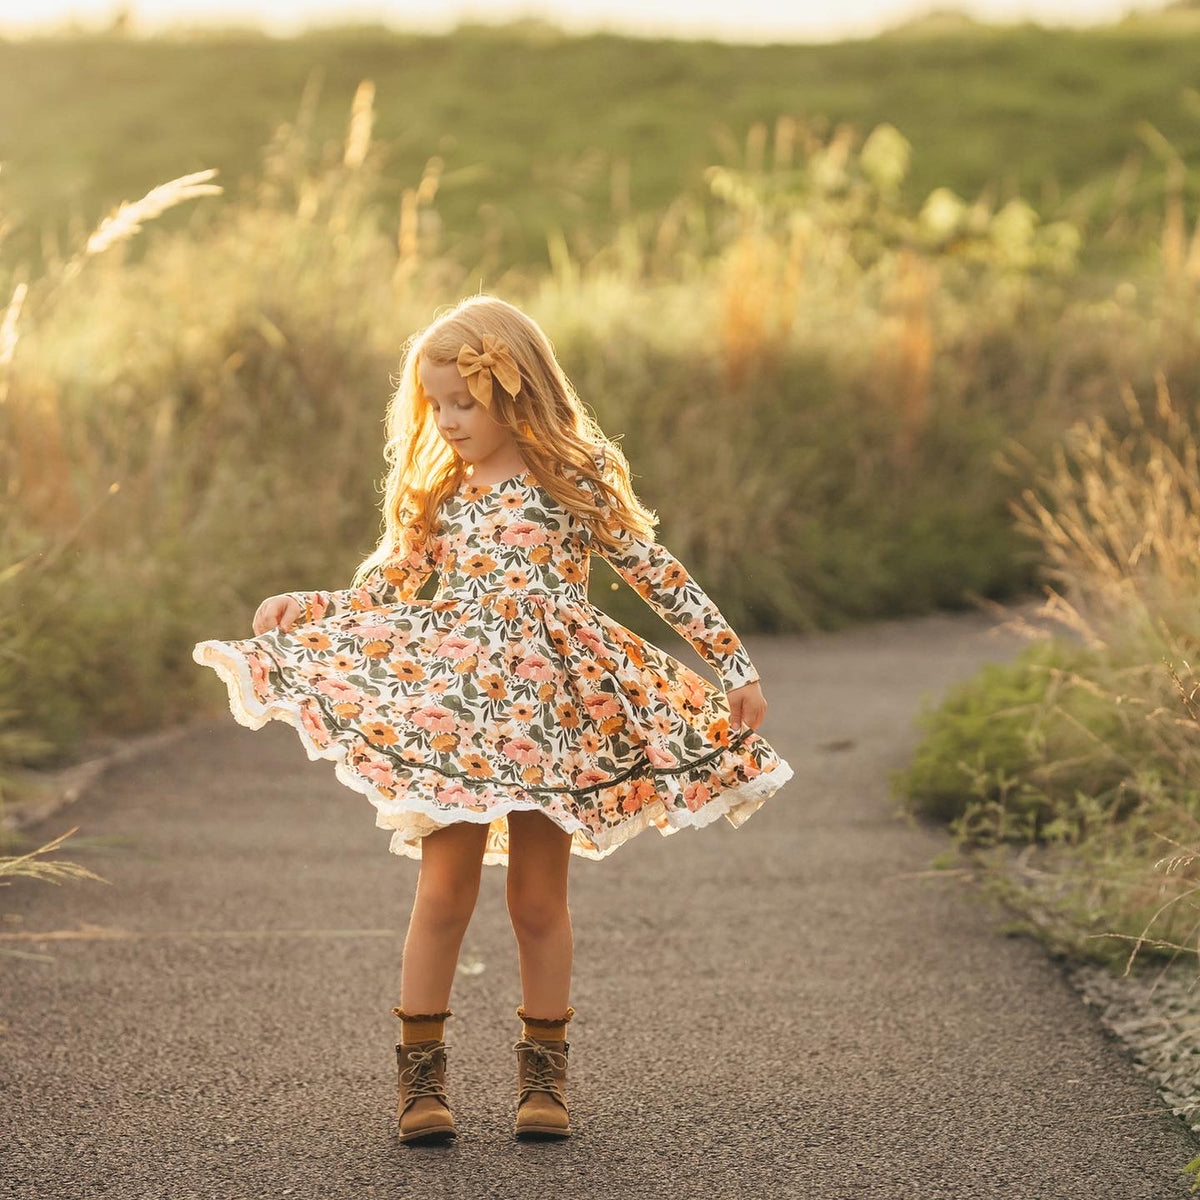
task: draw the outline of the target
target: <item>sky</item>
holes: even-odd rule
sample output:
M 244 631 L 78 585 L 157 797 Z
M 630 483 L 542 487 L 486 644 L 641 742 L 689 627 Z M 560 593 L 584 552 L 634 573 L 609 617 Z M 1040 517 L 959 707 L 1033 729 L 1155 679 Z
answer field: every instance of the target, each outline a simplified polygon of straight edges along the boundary
M 604 29 L 653 36 L 710 37 L 731 41 L 822 41 L 871 36 L 883 28 L 933 8 L 956 8 L 986 22 L 1003 23 L 1033 20 L 1045 25 L 1084 25 L 1109 23 L 1129 11 L 1161 8 L 1164 0 L 934 0 L 841 0 L 836 4 L 821 0 L 661 0 L 378 0 L 374 4 L 345 0 L 137 0 L 122 5 L 110 0 L 0 0 L 0 33 L 15 36 L 73 19 L 86 29 L 105 27 L 119 7 L 131 11 L 134 30 L 149 32 L 178 24 L 253 24 L 277 36 L 289 36 L 311 25 L 363 20 L 416 31 L 440 32 L 454 27 L 460 20 L 501 21 L 523 16 L 543 17 L 573 33 Z

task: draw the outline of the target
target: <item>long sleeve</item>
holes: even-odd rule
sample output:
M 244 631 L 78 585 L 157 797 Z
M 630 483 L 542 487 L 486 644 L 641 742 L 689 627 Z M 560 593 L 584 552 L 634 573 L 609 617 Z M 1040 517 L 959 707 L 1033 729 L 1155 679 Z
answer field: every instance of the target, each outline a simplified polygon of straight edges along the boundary
M 373 570 L 361 587 L 330 591 L 296 591 L 285 593 L 302 605 L 302 614 L 298 623 L 306 623 L 413 599 L 437 566 L 431 546 L 415 548 L 406 558 L 397 558 Z
M 639 536 L 632 536 L 626 531 L 622 550 L 614 554 L 592 541 L 592 552 L 605 559 L 624 580 L 631 585 L 657 613 L 695 648 L 717 671 L 727 692 L 760 678 L 746 650 L 717 607 L 677 558 L 661 544 Z

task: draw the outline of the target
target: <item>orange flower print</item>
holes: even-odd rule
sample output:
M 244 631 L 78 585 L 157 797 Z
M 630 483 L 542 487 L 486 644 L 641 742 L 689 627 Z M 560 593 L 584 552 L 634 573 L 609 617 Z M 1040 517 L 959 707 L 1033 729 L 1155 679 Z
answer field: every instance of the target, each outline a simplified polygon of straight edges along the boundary
M 610 823 L 620 818 L 621 812 L 621 805 L 623 788 L 620 784 L 601 789 L 598 793 L 598 806 L 605 818 Z
M 695 782 L 684 789 L 684 797 L 687 808 L 693 812 L 704 806 L 712 797 L 710 791 L 703 783 Z
M 709 645 L 717 654 L 727 655 L 735 653 L 741 645 L 740 639 L 730 631 L 717 632 L 709 641 Z
M 418 682 L 426 678 L 426 672 L 419 662 L 411 658 L 399 658 L 388 661 L 388 668 L 398 679 L 413 683 Z
M 379 745 L 392 745 L 399 739 L 396 730 L 389 724 L 382 721 L 364 723 L 363 733 L 372 744 Z
M 687 570 L 679 563 L 667 565 L 659 574 L 658 581 L 659 585 L 666 588 L 678 588 L 683 586 L 688 582 L 689 576 Z
M 490 555 L 480 553 L 472 556 L 462 564 L 462 572 L 470 578 L 477 578 L 489 574 L 495 570 L 498 564 Z
M 624 793 L 622 800 L 622 807 L 626 813 L 631 815 L 641 810 L 644 805 L 656 797 L 656 792 L 650 783 L 643 779 L 633 780 Z
M 359 703 L 348 701 L 341 701 L 333 704 L 332 708 L 334 713 L 341 719 L 345 721 L 352 721 L 362 713 L 362 707 Z
M 491 608 L 496 614 L 506 620 L 515 620 L 519 613 L 517 600 L 512 595 L 496 595 L 485 597 L 484 602 L 486 606 Z
M 451 753 L 458 747 L 460 739 L 456 733 L 442 733 L 434 736 L 430 739 L 430 745 L 433 750 L 440 753 Z
M 504 586 L 513 589 L 523 589 L 527 587 L 530 581 L 529 573 L 521 570 L 508 570 L 501 577 Z
M 306 625 L 303 629 L 295 634 L 296 640 L 309 650 L 314 651 L 325 651 L 332 645 L 330 639 L 325 633 Z
M 458 761 L 465 772 L 472 777 L 483 779 L 492 777 L 494 773 L 489 761 L 487 758 L 477 753 L 470 753 L 460 756 Z
M 482 693 L 487 699 L 495 701 L 507 697 L 508 689 L 503 676 L 497 673 L 493 673 L 485 676 L 479 680 L 479 686 Z

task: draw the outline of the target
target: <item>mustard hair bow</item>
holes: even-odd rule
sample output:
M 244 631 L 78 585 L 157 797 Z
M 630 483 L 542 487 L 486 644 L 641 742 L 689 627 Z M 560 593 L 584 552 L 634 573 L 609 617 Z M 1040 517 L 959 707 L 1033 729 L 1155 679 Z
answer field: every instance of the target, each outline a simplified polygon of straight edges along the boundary
M 492 400 L 492 379 L 494 374 L 508 395 L 515 397 L 521 389 L 521 379 L 519 367 L 505 343 L 500 338 L 484 333 L 481 337 L 482 352 L 477 352 L 469 343 L 463 342 L 457 357 L 457 364 L 460 374 L 466 379 L 469 391 L 483 405 L 490 408 Z

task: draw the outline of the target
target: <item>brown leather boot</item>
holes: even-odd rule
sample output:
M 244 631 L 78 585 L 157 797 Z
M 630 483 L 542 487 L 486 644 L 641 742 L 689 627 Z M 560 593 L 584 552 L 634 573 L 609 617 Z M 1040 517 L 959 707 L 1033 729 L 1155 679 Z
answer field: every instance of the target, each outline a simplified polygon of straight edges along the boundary
M 398 1064 L 399 1094 L 397 1105 L 399 1135 L 401 1142 L 447 1140 L 457 1135 L 445 1088 L 446 1048 L 444 1041 L 435 1039 L 406 1044 L 400 1041 L 396 1045 Z
M 512 1046 L 518 1057 L 518 1103 L 514 1133 L 519 1138 L 565 1137 L 572 1134 L 565 1091 L 570 1043 L 563 1039 L 546 1039 L 538 1037 L 523 1037 Z M 574 1015 L 574 1010 L 569 1008 L 565 1017 L 555 1019 L 527 1018 L 522 1008 L 517 1010 L 526 1026 L 560 1026 Z

